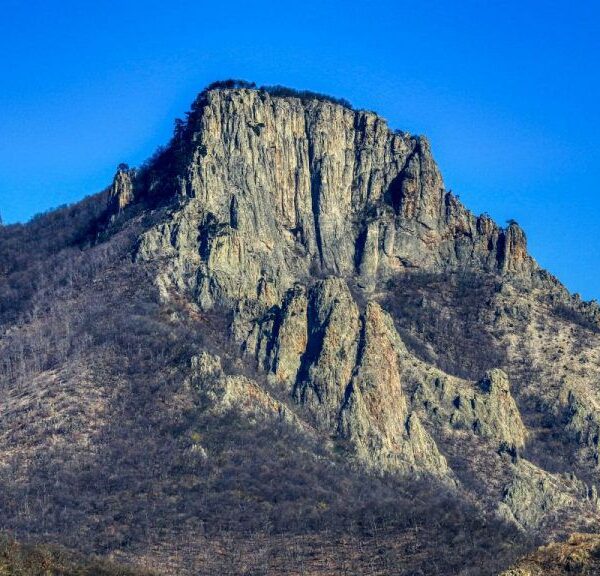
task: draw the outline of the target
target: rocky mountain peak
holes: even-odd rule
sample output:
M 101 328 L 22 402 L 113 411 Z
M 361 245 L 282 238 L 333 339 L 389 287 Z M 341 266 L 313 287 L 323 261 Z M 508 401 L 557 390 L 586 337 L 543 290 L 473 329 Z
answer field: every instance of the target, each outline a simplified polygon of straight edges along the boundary
M 358 111 L 328 100 L 273 94 L 267 90 L 245 88 L 203 91 L 186 123 L 180 126 L 167 152 L 155 162 L 166 162 L 171 173 L 172 188 L 182 205 L 174 217 L 145 236 L 140 252 L 145 259 L 159 253 L 172 252 L 175 269 L 165 276 L 165 283 L 187 284 L 204 308 L 224 299 L 257 298 L 273 305 L 294 283 L 315 273 L 360 278 L 361 285 L 372 290 L 377 282 L 409 270 L 431 271 L 466 269 L 531 276 L 538 268 L 527 252 L 524 234 L 515 223 L 503 231 L 488 216 L 474 217 L 445 186 L 426 139 L 390 129 L 386 121 L 372 112 Z M 135 189 L 140 198 L 153 194 L 157 177 L 149 183 L 143 172 Z M 195 248 L 197 228 L 200 232 L 200 255 Z M 157 166 L 150 166 L 146 171 L 157 173 Z M 181 269 L 198 271 L 181 275 Z
M 389 574 L 401 565 L 407 574 L 431 571 L 433 557 L 441 562 L 432 574 L 495 574 L 508 565 L 516 543 L 600 526 L 599 476 L 600 394 L 600 310 L 572 296 L 528 255 L 526 235 L 515 221 L 501 228 L 486 214 L 475 217 L 445 185 L 426 138 L 391 129 L 382 117 L 318 94 L 225 81 L 202 91 L 169 144 L 136 170 L 121 164 L 109 189 L 74 206 L 41 217 L 26 226 L 1 227 L 0 369 L 3 399 L 0 422 L 0 510 L 9 529 L 28 530 L 95 551 L 113 551 L 171 567 L 165 573 L 284 573 L 281 555 L 297 545 L 313 562 L 318 539 L 345 558 L 314 570 L 348 571 L 346 539 L 358 538 L 362 573 Z M 275 558 L 269 570 L 245 553 L 252 548 Z M 384 543 L 395 560 L 375 569 L 370 560 L 381 557 Z M 241 546 L 240 558 L 224 568 L 223 551 Z M 213 558 L 216 571 L 204 570 Z

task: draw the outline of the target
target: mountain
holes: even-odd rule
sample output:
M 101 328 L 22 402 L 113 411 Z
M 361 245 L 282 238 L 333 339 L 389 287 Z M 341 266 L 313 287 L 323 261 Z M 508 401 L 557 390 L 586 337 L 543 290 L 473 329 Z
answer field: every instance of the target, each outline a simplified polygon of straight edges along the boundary
M 81 554 L 101 555 L 162 574 L 498 574 L 538 546 L 574 532 L 596 532 L 599 524 L 600 308 L 573 295 L 529 256 L 525 233 L 515 221 L 501 228 L 488 215 L 473 216 L 445 186 L 426 138 L 390 129 L 383 118 L 321 94 L 228 81 L 215 83 L 199 94 L 185 120 L 176 122 L 173 139 L 137 170 L 120 164 L 112 184 L 101 193 L 19 225 L 0 227 L 0 527 L 21 539 L 62 545 Z

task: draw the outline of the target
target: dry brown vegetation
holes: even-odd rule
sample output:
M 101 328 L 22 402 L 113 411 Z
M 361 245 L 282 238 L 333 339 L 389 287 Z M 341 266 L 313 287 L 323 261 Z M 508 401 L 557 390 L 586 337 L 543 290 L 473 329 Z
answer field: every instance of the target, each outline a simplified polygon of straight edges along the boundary
M 0 575 L 7 576 L 153 576 L 149 571 L 139 571 L 99 559 L 85 559 L 58 546 L 24 545 L 5 535 L 0 535 Z
M 382 304 L 390 311 L 403 338 L 417 355 L 447 372 L 466 379 L 477 380 L 491 367 L 500 367 L 506 365 L 506 348 L 493 328 L 493 309 L 490 305 L 500 287 L 499 279 L 492 275 L 483 275 L 465 271 L 456 273 L 409 273 L 388 282 Z
M 191 356 L 202 349 L 219 350 L 228 371 L 246 372 L 268 387 L 263 374 L 235 358 L 225 342 L 228 314 L 192 314 L 184 302 L 161 305 L 152 280 L 153 271 L 133 262 L 131 256 L 143 218 L 135 219 L 105 238 L 96 235 L 97 210 L 89 210 L 88 229 L 81 223 L 77 237 L 56 238 L 50 233 L 55 226 L 63 226 L 73 209 L 42 217 L 32 226 L 3 229 L 5 262 L 12 262 L 0 280 L 0 290 L 24 301 L 11 304 L 2 317 L 0 353 L 0 527 L 23 539 L 61 544 L 79 553 L 109 556 L 166 574 L 428 574 L 494 574 L 531 545 L 510 526 L 484 517 L 479 510 L 430 480 L 409 481 L 363 473 L 327 451 L 328 439 L 304 434 L 285 422 L 269 419 L 250 419 L 234 410 L 217 415 L 206 411 L 197 394 L 185 384 Z M 37 234 L 41 257 L 21 258 L 7 247 L 29 244 L 28 230 Z
M 564 542 L 553 543 L 542 547 L 517 563 L 513 568 L 503 573 L 502 576 L 565 576 L 575 574 L 579 576 L 595 576 L 600 573 L 600 534 L 581 534 L 577 533 L 572 535 Z

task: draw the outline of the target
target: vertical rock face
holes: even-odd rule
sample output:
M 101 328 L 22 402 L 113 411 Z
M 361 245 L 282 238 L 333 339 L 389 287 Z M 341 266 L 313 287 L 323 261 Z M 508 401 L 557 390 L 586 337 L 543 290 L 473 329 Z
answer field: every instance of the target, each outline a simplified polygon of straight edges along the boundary
M 299 371 L 302 364 L 302 357 L 308 345 L 308 303 L 305 287 L 298 285 L 288 292 L 284 301 L 281 313 L 272 338 L 273 346 L 270 352 L 269 364 L 273 372 L 277 376 L 278 380 L 284 383 L 288 389 L 292 388 L 297 380 Z
M 437 421 L 443 424 L 449 424 L 455 428 L 471 430 L 476 434 L 494 441 L 497 445 L 512 451 L 523 447 L 526 439 L 526 430 L 514 399 L 511 394 L 508 378 L 502 370 L 492 369 L 474 386 L 459 380 L 441 376 L 430 379 L 423 378 L 415 397 Z
M 168 220 L 147 231 L 140 241 L 138 258 L 162 260 L 160 285 L 166 298 L 172 290 L 187 292 L 205 310 L 217 305 L 235 308 L 232 336 L 310 414 L 321 428 L 349 442 L 363 461 L 388 469 L 425 469 L 446 475 L 447 464 L 402 390 L 402 360 L 409 357 L 388 315 L 372 301 L 363 313 L 347 286 L 350 278 L 367 299 L 381 282 L 408 269 L 435 271 L 473 269 L 531 277 L 538 265 L 527 255 L 524 235 L 515 223 L 503 231 L 488 216 L 475 217 L 446 189 L 426 139 L 390 130 L 385 121 L 373 113 L 353 110 L 328 101 L 272 96 L 266 91 L 247 89 L 221 89 L 202 93 L 182 135 L 186 139 L 171 146 L 179 151 L 177 182 L 181 195 Z M 459 405 L 444 406 L 444 400 L 432 397 L 450 422 L 516 448 L 524 443 L 524 429 L 502 373 L 490 372 L 475 391 L 465 383 Z
M 152 259 L 168 251 L 173 254 L 171 269 L 164 271 L 164 285 L 187 286 L 203 307 L 244 298 L 259 299 L 266 305 L 277 304 L 292 285 L 314 273 L 341 276 L 359 275 L 364 286 L 374 288 L 374 282 L 410 267 L 434 271 L 472 267 L 492 271 L 530 275 L 537 267 L 526 252 L 524 236 L 516 224 L 503 231 L 487 217 L 476 218 L 446 189 L 426 139 L 390 130 L 384 120 L 371 112 L 355 111 L 331 102 L 274 97 L 260 90 L 212 90 L 202 96 L 202 104 L 190 120 L 179 179 L 184 200 L 175 218 L 145 234 L 140 247 L 140 257 Z M 129 201 L 124 172 L 115 187 L 125 203 Z
M 596 396 L 574 388 L 567 391 L 567 398 L 565 418 L 566 424 L 565 428 L 568 434 L 583 448 L 585 453 L 592 464 L 596 468 L 600 467 L 600 408 Z
M 410 412 L 402 387 L 402 370 L 400 354 L 404 347 L 389 316 L 375 303 L 369 303 L 364 318 L 359 353 L 353 377 L 347 389 L 340 413 L 338 429 L 341 436 L 353 442 L 359 455 L 371 464 L 384 469 L 399 469 L 424 470 L 443 475 L 448 473 L 447 461 L 439 452 L 434 441 L 422 426 L 417 415 Z
M 506 230 L 502 232 L 500 237 L 501 241 L 499 253 L 499 265 L 502 272 L 523 272 L 527 267 L 528 263 L 527 246 L 525 233 L 515 222 L 511 222 Z
M 350 381 L 355 364 L 359 340 L 360 322 L 359 311 L 344 281 L 336 278 L 318 282 L 311 291 L 307 315 L 308 337 L 307 345 L 302 358 L 302 364 L 294 390 L 294 395 L 297 400 L 311 409 L 322 424 L 329 428 L 335 429 L 340 405 L 342 404 L 347 385 Z
M 211 92 L 197 126 L 200 152 L 194 155 L 188 173 L 190 193 L 206 202 L 206 208 L 220 220 L 231 222 L 230 214 L 224 211 L 235 199 L 238 217 L 237 229 L 295 245 L 325 270 L 337 273 L 352 272 L 354 267 L 355 237 L 354 223 L 351 217 L 380 199 L 415 144 L 409 139 L 390 133 L 385 123 L 374 114 L 356 113 L 341 106 L 320 102 L 303 102 L 295 98 L 272 98 L 267 94 L 248 90 Z
M 478 387 L 471 401 L 473 424 L 474 430 L 481 435 L 496 438 L 512 447 L 522 448 L 525 443 L 526 435 L 526 430 L 514 399 L 511 394 L 508 377 L 501 369 L 491 369 L 478 383 Z
M 339 278 L 329 278 L 317 282 L 308 290 L 298 285 L 289 290 L 280 305 L 270 310 L 248 331 L 243 347 L 271 372 L 276 382 L 290 393 L 296 401 L 311 413 L 318 427 L 349 444 L 360 461 L 379 470 L 425 472 L 448 477 L 450 472 L 433 439 L 410 407 L 402 387 L 402 363 L 409 356 L 388 314 L 376 302 L 369 302 L 362 314 L 345 281 Z
M 109 193 L 109 209 L 113 214 L 117 214 L 134 201 L 134 187 L 133 183 L 135 178 L 135 170 L 131 170 L 126 165 L 120 165 L 113 180 Z

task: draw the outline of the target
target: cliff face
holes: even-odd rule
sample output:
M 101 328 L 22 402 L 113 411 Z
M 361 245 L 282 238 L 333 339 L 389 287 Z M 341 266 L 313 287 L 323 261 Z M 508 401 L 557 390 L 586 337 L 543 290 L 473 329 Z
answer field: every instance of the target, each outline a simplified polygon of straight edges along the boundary
M 436 430 L 482 438 L 488 447 L 488 465 L 493 466 L 498 453 L 511 455 L 514 466 L 528 442 L 528 432 L 508 382 L 514 375 L 521 396 L 532 382 L 523 376 L 524 355 L 534 356 L 532 341 L 523 338 L 536 316 L 536 294 L 575 306 L 565 290 L 528 255 L 524 231 L 513 221 L 503 230 L 486 215 L 475 217 L 445 187 L 426 138 L 391 130 L 378 115 L 318 99 L 274 96 L 261 89 L 220 89 L 202 93 L 186 123 L 172 143 L 170 189 L 163 180 L 136 179 L 136 199 L 169 188 L 176 199 L 166 219 L 142 234 L 137 254 L 139 261 L 160 262 L 158 280 L 164 300 L 183 293 L 204 312 L 216 307 L 234 310 L 229 334 L 233 343 L 308 413 L 318 427 L 346 444 L 358 460 L 375 469 L 438 475 L 454 483 L 454 474 L 434 439 Z M 509 363 L 483 362 L 478 382 L 457 378 L 431 365 L 408 350 L 395 325 L 405 316 L 401 309 L 392 317 L 380 306 L 390 300 L 387 284 L 412 275 L 485 275 L 495 278 L 501 289 L 481 304 L 488 312 L 490 326 L 480 326 L 503 351 L 492 358 L 506 357 Z M 571 401 L 571 419 L 564 432 L 581 443 L 581 460 L 590 449 L 589 418 Z M 544 399 L 554 416 L 566 408 L 559 383 L 554 397 Z
M 116 215 L 121 212 L 135 200 L 134 193 L 134 188 L 135 170 L 131 170 L 124 165 L 119 167 L 109 191 L 109 211 Z
M 276 97 L 254 90 L 217 90 L 206 93 L 204 105 L 190 123 L 188 152 L 179 175 L 179 191 L 186 203 L 172 221 L 146 234 L 140 250 L 144 259 L 167 253 L 173 258 L 173 268 L 164 274 L 164 284 L 187 285 L 204 309 L 225 300 L 257 299 L 268 305 L 276 304 L 294 283 L 315 274 L 358 277 L 364 286 L 373 287 L 375 282 L 408 269 L 431 270 L 470 268 L 531 275 L 537 268 L 526 252 L 525 236 L 515 223 L 503 231 L 486 216 L 474 217 L 445 188 L 426 139 L 390 130 L 384 120 L 372 113 L 352 110 L 333 103 Z
M 172 290 L 187 292 L 204 311 L 217 306 L 235 307 L 231 337 L 307 409 L 321 427 L 349 441 L 361 460 L 384 469 L 424 470 L 451 477 L 445 461 L 403 394 L 401 351 L 405 349 L 391 319 L 373 300 L 363 311 L 349 288 L 354 287 L 367 300 L 390 279 L 411 271 L 477 270 L 502 275 L 517 274 L 531 283 L 539 268 L 527 253 L 524 232 L 514 223 L 503 231 L 488 216 L 474 217 L 447 191 L 426 139 L 391 130 L 377 115 L 318 100 L 273 97 L 267 92 L 243 89 L 208 91 L 189 120 L 185 133 L 185 153 L 176 178 L 180 204 L 167 220 L 141 237 L 139 259 L 163 261 L 159 280 L 165 299 Z M 496 393 L 495 388 L 463 399 L 471 407 L 454 410 L 448 421 L 472 427 L 477 433 L 514 446 L 523 446 L 524 428 L 508 389 Z M 328 278 L 313 285 L 314 277 Z

